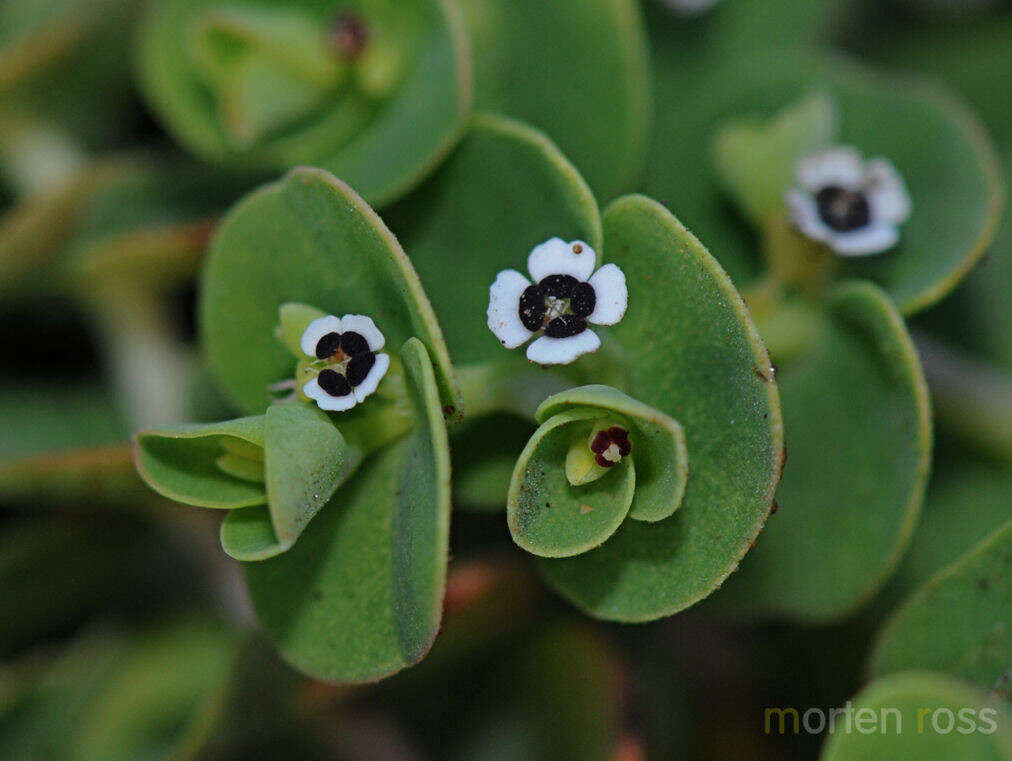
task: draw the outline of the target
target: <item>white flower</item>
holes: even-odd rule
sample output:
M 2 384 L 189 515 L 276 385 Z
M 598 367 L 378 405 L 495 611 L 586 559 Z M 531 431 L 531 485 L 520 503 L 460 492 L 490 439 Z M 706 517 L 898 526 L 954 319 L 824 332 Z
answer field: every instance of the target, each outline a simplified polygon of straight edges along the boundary
M 526 356 L 531 361 L 543 365 L 566 364 L 599 348 L 600 340 L 587 324 L 612 325 L 623 319 L 627 305 L 627 288 L 624 274 L 616 264 L 606 264 L 594 272 L 596 254 L 590 246 L 580 241 L 566 242 L 556 237 L 535 247 L 528 257 L 528 267 L 533 283 L 516 270 L 502 270 L 491 287 L 487 318 L 488 327 L 504 346 L 511 349 L 519 347 L 535 335 L 540 336 L 527 347 Z
M 865 161 L 856 149 L 848 146 L 837 146 L 805 157 L 797 163 L 795 173 L 799 188 L 789 189 L 785 196 L 792 222 L 807 237 L 826 244 L 839 255 L 853 257 L 879 253 L 894 247 L 899 239 L 898 226 L 910 218 L 911 202 L 902 178 L 890 162 L 880 157 Z
M 314 377 L 303 385 L 303 393 L 315 401 L 321 409 L 329 411 L 342 411 L 350 409 L 374 392 L 390 366 L 390 357 L 384 353 L 376 353 L 385 345 L 385 339 L 370 317 L 348 314 L 340 318 L 330 315 L 316 319 L 307 326 L 301 338 L 301 350 L 314 360 L 309 369 L 316 372 Z

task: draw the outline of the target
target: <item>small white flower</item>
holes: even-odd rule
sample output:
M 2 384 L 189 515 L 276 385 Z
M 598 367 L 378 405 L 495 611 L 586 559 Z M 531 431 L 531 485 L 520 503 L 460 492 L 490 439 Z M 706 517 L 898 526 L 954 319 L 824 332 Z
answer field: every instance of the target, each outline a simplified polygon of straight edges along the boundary
M 330 315 L 316 319 L 309 324 L 302 335 L 300 344 L 303 352 L 315 360 L 309 368 L 316 373 L 302 388 L 304 394 L 315 401 L 321 409 L 329 411 L 342 411 L 350 409 L 374 392 L 390 366 L 390 357 L 384 353 L 377 353 L 385 345 L 385 338 L 368 316 L 348 314 L 340 318 Z
M 825 244 L 841 256 L 856 257 L 880 253 L 894 247 L 899 239 L 898 226 L 907 220 L 911 213 L 911 202 L 902 178 L 890 162 L 882 157 L 864 161 L 859 151 L 849 146 L 838 146 L 803 157 L 794 169 L 799 187 L 788 190 L 785 196 L 792 222 L 807 237 Z
M 580 241 L 566 242 L 556 237 L 535 247 L 530 254 L 527 263 L 533 283 L 516 270 L 502 270 L 491 287 L 487 318 L 488 327 L 504 346 L 511 349 L 519 347 L 535 335 L 540 336 L 527 347 L 526 356 L 531 361 L 543 365 L 566 364 L 599 348 L 600 340 L 587 324 L 612 325 L 621 320 L 626 311 L 628 296 L 624 273 L 614 264 L 604 265 L 595 272 L 596 254 L 590 246 Z

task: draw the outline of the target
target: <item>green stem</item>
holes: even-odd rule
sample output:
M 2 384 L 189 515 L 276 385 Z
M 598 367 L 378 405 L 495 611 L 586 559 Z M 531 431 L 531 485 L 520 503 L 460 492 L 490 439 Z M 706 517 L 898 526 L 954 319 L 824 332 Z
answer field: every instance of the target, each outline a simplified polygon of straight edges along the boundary
M 923 334 L 915 334 L 914 338 L 921 358 L 923 369 L 931 391 L 934 411 L 940 421 L 955 434 L 991 454 L 1012 460 L 1012 377 L 998 368 L 971 358 L 959 351 Z
M 548 396 L 571 387 L 573 383 L 562 374 L 537 367 L 523 361 L 498 362 L 457 366 L 456 375 L 463 397 L 463 410 L 466 418 L 476 418 L 499 412 L 515 414 L 532 420 L 538 405 Z
M 743 297 L 774 362 L 780 364 L 788 362 L 812 344 L 820 322 L 817 308 L 810 300 L 799 295 L 789 293 L 775 277 L 770 276 L 743 291 Z

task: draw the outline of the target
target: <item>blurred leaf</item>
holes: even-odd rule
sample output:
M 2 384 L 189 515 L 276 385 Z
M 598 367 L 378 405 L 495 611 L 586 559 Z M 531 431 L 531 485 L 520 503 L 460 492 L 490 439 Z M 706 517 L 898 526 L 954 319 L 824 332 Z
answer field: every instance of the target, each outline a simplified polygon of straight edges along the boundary
M 971 551 L 932 577 L 899 608 L 881 630 L 870 657 L 870 673 L 875 676 L 916 669 L 943 672 L 968 680 L 985 689 L 995 689 L 1007 697 L 1007 684 L 1012 670 L 1012 634 L 1007 623 L 1012 612 L 1012 523 L 1007 522 Z
M 609 761 L 618 757 L 622 708 L 619 695 L 620 670 L 614 654 L 594 631 L 581 624 L 556 624 L 524 644 L 517 652 L 503 661 L 490 688 L 484 692 L 485 701 L 463 715 L 462 730 L 451 740 L 448 758 L 496 761 Z
M 332 314 L 360 313 L 372 317 L 390 345 L 399 346 L 411 336 L 421 337 L 434 361 L 443 404 L 457 410 L 460 406 L 440 328 L 409 260 L 382 221 L 349 187 L 320 169 L 300 168 L 289 172 L 284 178 L 249 195 L 232 209 L 216 234 L 204 271 L 200 307 L 202 336 L 210 364 L 232 400 L 247 413 L 261 413 L 267 406 L 267 385 L 292 376 L 294 360 L 274 333 L 281 304 L 298 301 Z
M 237 642 L 234 633 L 217 624 L 193 620 L 148 633 L 130 646 L 114 672 L 94 696 L 69 744 L 68 756 L 78 761 L 127 761 L 131 759 L 190 757 L 214 727 L 214 717 L 223 708 L 222 693 L 226 687 L 237 654 Z
M 790 453 L 777 499 L 782 509 L 772 520 L 738 573 L 717 600 L 725 610 L 774 613 L 807 621 L 823 621 L 841 618 L 863 603 L 886 581 L 898 562 L 914 528 L 924 494 L 931 454 L 930 414 L 927 391 L 914 348 L 896 308 L 884 293 L 866 281 L 838 285 L 809 350 L 784 367 L 780 379 Z
M 932 478 L 920 519 L 909 548 L 889 588 L 892 593 L 905 597 L 942 569 L 973 549 L 1009 518 L 1009 496 L 1012 492 L 1012 472 L 982 464 L 972 464 L 950 468 L 949 472 L 935 473 Z
M 629 379 L 623 388 L 633 397 L 664 412 L 684 425 L 691 471 L 682 505 L 670 518 L 654 523 L 627 520 L 602 547 L 574 558 L 538 561 L 550 586 L 587 613 L 610 620 L 639 621 L 670 615 L 711 594 L 735 569 L 767 519 L 782 466 L 783 444 L 779 399 L 766 352 L 742 302 L 729 279 L 699 241 L 658 203 L 634 195 L 614 202 L 605 213 L 605 258 L 623 269 L 629 286 L 629 309 L 623 321 L 608 331 L 615 344 L 602 350 L 613 353 Z
M 422 187 L 386 215 L 415 266 L 442 324 L 454 361 L 459 364 L 502 361 L 509 356 L 487 327 L 488 288 L 501 270 L 509 268 L 524 270 L 528 255 L 535 246 L 555 236 L 568 240 L 583 240 L 600 252 L 600 220 L 595 200 L 576 170 L 544 135 L 520 123 L 494 116 L 480 115 L 473 120 L 471 129 L 443 167 Z
M 113 395 L 96 383 L 84 382 L 48 383 L 17 383 L 7 378 L 0 386 L 0 418 L 3 422 L 5 434 L 0 445 L 0 458 L 7 459 L 32 456 L 48 451 L 109 444 L 126 438 L 127 429 L 115 407 Z
M 507 502 L 507 519 L 514 543 L 539 557 L 567 557 L 580 554 L 601 545 L 613 534 L 625 518 L 634 499 L 636 476 L 632 455 L 625 458 L 598 479 L 576 487 L 567 480 L 566 467 L 567 454 L 575 441 L 582 440 L 585 445 L 593 431 L 593 422 L 601 420 L 601 409 L 577 406 L 546 417 L 517 460 Z
M 613 388 L 602 386 L 583 386 L 555 394 L 544 401 L 538 408 L 537 417 L 541 422 L 572 405 L 585 405 L 612 412 L 623 417 L 630 426 L 630 436 L 634 446 L 636 491 L 629 513 L 630 518 L 646 521 L 657 521 L 667 518 L 680 506 L 690 472 L 683 428 L 677 421 Z
M 912 672 L 883 678 L 872 683 L 854 698 L 851 712 L 836 718 L 837 729 L 828 739 L 820 756 L 821 761 L 895 761 L 899 759 L 917 759 L 921 761 L 1008 761 L 1012 756 L 1012 736 L 1009 732 L 1010 715 L 1004 707 L 989 700 L 984 693 L 964 683 L 939 674 Z M 875 728 L 870 732 L 860 730 L 870 726 Z
M 202 507 L 229 509 L 264 504 L 268 499 L 265 486 L 231 475 L 217 465 L 218 459 L 236 449 L 253 460 L 263 456 L 265 429 L 264 415 L 208 424 L 187 424 L 139 432 L 135 438 L 135 458 L 139 474 L 151 488 L 169 499 Z
M 794 168 L 798 160 L 811 153 L 828 147 L 834 143 L 838 125 L 838 116 L 835 104 L 826 94 L 811 94 L 787 108 L 767 124 L 748 119 L 725 125 L 713 138 L 713 153 L 716 170 L 730 193 L 753 222 L 760 225 L 770 216 L 782 209 L 784 190 L 794 185 Z
M 721 196 L 714 171 L 702 162 L 714 127 L 729 119 L 769 118 L 809 92 L 826 92 L 839 104 L 840 142 L 858 147 L 867 156 L 886 156 L 898 169 L 907 184 L 915 211 L 903 228 L 899 246 L 880 256 L 839 262 L 842 276 L 867 278 L 881 285 L 907 314 L 920 310 L 949 293 L 986 249 L 994 235 L 1002 201 L 994 149 L 975 116 L 948 93 L 922 82 L 885 78 L 849 63 L 788 52 L 774 60 L 740 59 L 707 72 L 685 84 L 685 71 L 673 62 L 661 62 L 658 71 L 660 97 L 678 95 L 678 102 L 693 102 L 692 114 L 687 116 L 683 110 L 660 110 L 645 183 L 646 191 L 663 200 L 705 240 L 741 286 L 756 275 L 756 236 L 736 221 Z
M 502 113 L 521 119 L 545 131 L 579 169 L 599 198 L 607 201 L 633 184 L 642 166 L 650 122 L 650 82 L 645 35 L 638 5 L 634 0 L 557 0 L 548 4 L 537 0 L 465 0 L 461 5 L 466 18 L 475 73 L 475 102 L 478 109 Z
M 176 0 L 152 5 L 140 28 L 138 70 L 142 89 L 153 109 L 182 144 L 205 158 L 248 168 L 285 169 L 298 164 L 311 164 L 336 174 L 376 205 L 386 203 L 410 189 L 439 162 L 456 141 L 469 109 L 470 89 L 463 25 L 452 6 L 439 0 L 412 0 L 395 4 L 374 0 L 293 4 L 272 3 L 219 5 L 211 0 Z M 349 65 L 358 69 L 359 79 L 320 79 L 317 75 L 340 63 L 342 54 L 334 40 L 341 13 L 358 13 L 367 37 L 362 55 Z M 191 31 L 219 19 L 226 10 L 245 32 L 223 40 L 223 55 L 209 60 L 202 36 Z M 283 14 L 285 29 L 298 28 L 299 45 L 285 39 L 277 20 Z M 224 98 L 215 104 L 208 91 L 214 87 L 225 87 Z M 253 24 L 259 31 L 253 34 L 250 18 L 274 17 L 275 22 Z
M 430 648 L 439 625 L 445 581 L 450 510 L 449 451 L 435 377 L 423 343 L 412 338 L 401 351 L 418 423 L 413 433 L 367 459 L 358 472 L 317 515 L 292 549 L 278 557 L 244 566 L 252 600 L 264 630 L 286 660 L 301 671 L 327 681 L 352 682 L 371 681 L 393 673 L 420 660 Z

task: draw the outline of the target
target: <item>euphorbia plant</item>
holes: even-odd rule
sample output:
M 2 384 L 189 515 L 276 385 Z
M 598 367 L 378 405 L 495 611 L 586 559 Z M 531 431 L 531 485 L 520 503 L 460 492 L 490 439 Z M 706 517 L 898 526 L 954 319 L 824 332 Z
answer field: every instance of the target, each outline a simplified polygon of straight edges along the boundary
M 622 198 L 601 221 L 593 198 L 574 169 L 545 137 L 520 123 L 482 116 L 438 174 L 392 212 L 422 274 L 421 283 L 392 233 L 350 188 L 319 169 L 298 169 L 247 197 L 228 215 L 214 238 L 201 282 L 201 333 L 212 369 L 245 419 L 140 432 L 136 444 L 137 465 L 148 483 L 166 496 L 198 506 L 228 509 L 220 534 L 224 551 L 241 560 L 261 624 L 289 662 L 311 674 L 344 682 L 376 678 L 416 661 L 426 652 L 437 629 L 446 563 L 450 497 L 448 441 L 444 421 L 505 411 L 535 413 L 544 424 L 516 465 L 512 487 L 493 479 L 484 490 L 506 507 L 517 543 L 544 557 L 541 570 L 550 584 L 594 616 L 641 621 L 673 613 L 707 595 L 733 570 L 770 512 L 782 455 L 776 387 L 762 345 L 735 290 L 703 247 L 659 205 L 642 197 Z M 581 242 L 567 244 L 553 235 L 531 256 L 530 269 L 541 285 L 511 306 L 548 347 L 527 355 L 556 367 L 540 371 L 509 351 L 489 328 L 497 324 L 488 285 L 548 230 Z M 519 453 L 509 441 L 469 441 L 466 430 L 457 445 L 481 447 L 513 461 Z M 583 313 L 602 326 L 589 356 L 568 348 L 587 331 Z M 417 203 L 427 207 L 422 230 L 408 227 Z M 512 217 L 501 237 L 499 210 L 508 198 Z M 485 182 L 489 165 L 503 168 L 497 183 Z M 616 386 L 578 385 L 581 380 L 608 381 Z M 598 267 L 602 249 L 611 263 Z

